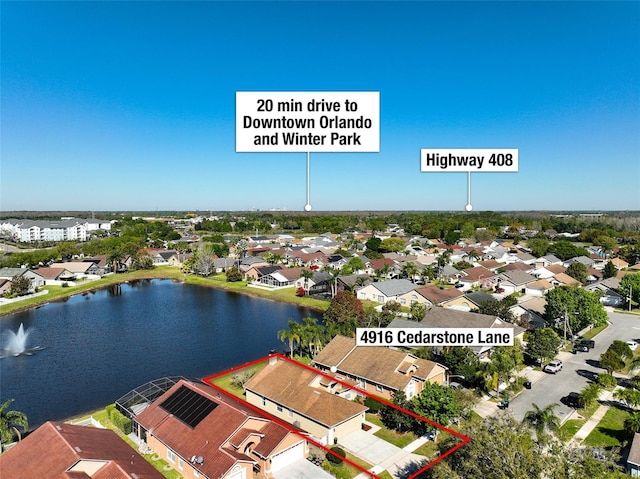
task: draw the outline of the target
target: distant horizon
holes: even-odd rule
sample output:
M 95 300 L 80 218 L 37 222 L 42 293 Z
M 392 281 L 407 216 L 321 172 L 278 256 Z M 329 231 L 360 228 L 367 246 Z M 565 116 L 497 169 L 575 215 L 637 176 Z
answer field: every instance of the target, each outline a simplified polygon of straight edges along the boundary
M 471 204 L 473 211 L 551 211 L 640 211 L 640 2 L 430 1 L 387 1 L 327 2 L 309 1 L 101 2 L 2 2 L 0 20 L 1 157 L 0 206 L 9 211 L 186 211 L 199 204 L 202 211 L 303 210 L 308 202 L 314 211 L 461 211 Z M 379 92 L 379 109 L 373 113 L 380 147 L 359 152 L 310 152 L 308 174 L 306 152 L 236 152 L 236 92 L 348 92 Z M 477 169 L 470 174 L 445 170 L 439 160 L 433 171 L 422 168 L 421 150 L 518 149 L 517 171 Z M 354 115 L 361 115 L 373 101 L 364 99 Z M 352 125 L 340 132 L 356 142 Z

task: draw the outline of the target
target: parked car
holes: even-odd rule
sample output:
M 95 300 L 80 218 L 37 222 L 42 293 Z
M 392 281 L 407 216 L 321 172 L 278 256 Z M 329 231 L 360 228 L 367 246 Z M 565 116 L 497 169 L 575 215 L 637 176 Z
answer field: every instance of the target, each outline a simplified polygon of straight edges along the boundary
M 575 344 L 573 348 L 573 353 L 575 354 L 578 352 L 587 352 L 589 351 L 589 347 L 585 344 L 580 343 L 576 344 Z
M 580 407 L 580 403 L 579 394 L 576 392 L 570 392 L 569 395 L 565 397 L 563 402 L 568 406 L 576 409 Z
M 544 367 L 543 371 L 549 373 L 555 374 L 561 370 L 562 370 L 563 365 L 562 361 L 558 360 L 553 360 Z
M 633 351 L 635 351 L 636 348 L 637 350 L 638 344 L 635 340 L 629 340 L 631 341 L 626 341 L 626 344 L 629 345 L 630 349 Z
M 500 287 L 498 287 L 495 291 L 495 293 L 499 293 L 498 294 L 506 292 L 505 291 L 505 289 Z
M 595 346 L 595 342 L 594 340 L 590 340 L 585 339 L 581 340 L 580 344 L 586 345 L 589 349 L 593 349 Z

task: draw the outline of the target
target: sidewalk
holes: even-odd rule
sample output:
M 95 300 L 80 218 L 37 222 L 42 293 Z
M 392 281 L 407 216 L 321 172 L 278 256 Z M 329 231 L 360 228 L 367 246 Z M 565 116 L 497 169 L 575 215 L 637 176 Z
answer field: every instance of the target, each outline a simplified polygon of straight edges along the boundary
M 582 442 L 597 426 L 610 407 L 609 405 L 602 404 L 586 422 L 577 432 L 571 440 L 571 442 L 576 443 Z M 602 402 L 608 402 L 613 396 L 613 392 L 604 390 L 598 399 Z

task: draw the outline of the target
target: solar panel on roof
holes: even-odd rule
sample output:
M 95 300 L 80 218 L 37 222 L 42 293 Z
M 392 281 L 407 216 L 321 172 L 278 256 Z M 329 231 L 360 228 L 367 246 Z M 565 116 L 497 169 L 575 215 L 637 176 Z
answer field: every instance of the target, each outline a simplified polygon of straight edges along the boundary
M 173 415 L 190 427 L 194 428 L 211 412 L 218 406 L 218 404 L 186 386 L 182 385 L 181 387 L 164 401 L 160 405 L 164 410 Z

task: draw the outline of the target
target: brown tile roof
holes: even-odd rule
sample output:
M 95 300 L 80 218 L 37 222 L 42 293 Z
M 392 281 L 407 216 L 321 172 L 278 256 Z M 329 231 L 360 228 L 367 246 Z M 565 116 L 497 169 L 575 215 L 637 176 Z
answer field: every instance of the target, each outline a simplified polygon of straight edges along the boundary
M 80 471 L 70 473 L 66 471 L 80 461 L 105 461 L 99 472 L 93 475 L 93 479 L 131 479 L 137 477 L 141 479 L 163 479 L 162 475 L 151 466 L 148 462 L 110 430 L 85 427 L 53 422 L 47 422 L 12 448 L 0 456 L 0 470 L 2 478 L 39 479 L 58 479 L 87 478 L 86 473 Z M 75 469 L 81 469 L 81 462 Z
M 416 292 L 421 295 L 427 299 L 432 303 L 437 305 L 457 298 L 465 294 L 456 288 L 441 288 L 437 286 L 431 285 L 420 288 L 415 289 L 415 293 Z
M 563 285 L 568 285 L 570 286 L 575 285 L 579 285 L 580 283 L 579 281 L 568 275 L 564 273 L 560 273 L 553 276 L 554 279 Z
M 545 290 L 553 288 L 553 286 L 550 282 L 545 279 L 541 279 L 527 285 L 527 288 L 534 289 Z
M 284 268 L 277 271 L 277 273 L 285 277 L 288 281 L 293 281 L 301 277 L 302 271 L 307 268 L 300 267 L 298 268 Z
M 558 264 L 552 264 L 554 265 L 550 265 L 543 267 L 547 270 L 554 274 L 558 274 L 563 273 L 565 272 L 567 268 L 562 265 Z
M 46 279 L 53 280 L 57 279 L 65 270 L 64 268 L 41 267 L 35 270 L 39 275 Z
M 204 462 L 196 467 L 207 477 L 220 477 L 238 461 L 256 462 L 246 455 L 235 452 L 232 447 L 226 448 L 222 446 L 231 438 L 238 440 L 237 434 L 249 418 L 259 418 L 266 428 L 270 421 L 256 413 L 245 405 L 220 393 L 211 387 L 182 380 L 177 383 L 135 418 L 139 423 L 178 455 L 187 461 L 193 456 L 203 456 Z M 192 429 L 187 425 L 159 406 L 182 386 L 185 386 L 216 403 L 217 407 Z M 278 435 L 281 439 L 289 432 L 280 426 L 275 425 L 282 430 Z M 265 433 L 262 427 L 259 432 Z
M 504 264 L 499 262 L 494 259 L 489 259 L 491 260 L 487 260 L 478 262 L 479 265 L 484 267 L 490 270 L 494 270 L 504 266 Z
M 282 441 L 288 433 L 288 431 L 274 422 L 270 422 L 261 430 L 264 437 L 253 449 L 258 455 L 264 458 L 268 457 L 273 453 L 275 449 Z
M 535 268 L 531 265 L 519 262 L 514 262 L 516 263 L 512 263 L 502 266 L 503 270 L 508 272 L 511 271 L 520 271 L 525 272 L 530 271 Z
M 418 367 L 413 375 L 422 379 L 427 379 L 433 375 L 440 366 L 433 362 L 417 358 L 404 352 L 383 347 L 355 347 L 355 339 L 337 335 L 316 357 L 314 363 L 329 367 L 335 366 L 338 370 L 350 375 L 365 379 L 369 381 L 395 389 L 404 389 L 414 376 L 401 373 L 400 370 L 408 370 L 409 364 L 414 364 Z
M 494 273 L 488 269 L 482 266 L 474 267 L 462 270 L 463 275 L 461 279 L 467 281 L 477 281 L 481 279 L 487 279 L 494 276 Z
M 275 363 L 267 366 L 250 379 L 246 384 L 245 388 L 255 393 L 328 427 L 334 427 L 366 411 L 366 407 L 309 385 L 319 375 L 314 372 L 283 359 L 278 359 Z
M 386 265 L 393 266 L 397 263 L 391 259 L 387 258 L 380 258 L 382 259 L 378 259 L 370 260 L 371 267 L 375 270 L 381 269 Z

